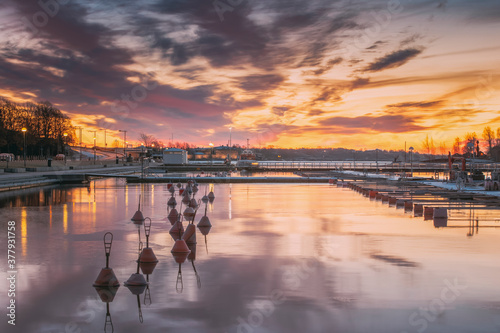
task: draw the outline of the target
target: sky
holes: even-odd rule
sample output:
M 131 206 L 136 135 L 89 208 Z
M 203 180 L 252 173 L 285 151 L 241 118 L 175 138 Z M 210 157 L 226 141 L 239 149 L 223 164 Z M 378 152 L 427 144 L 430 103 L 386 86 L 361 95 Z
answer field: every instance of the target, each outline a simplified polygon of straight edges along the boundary
M 236 144 L 263 147 L 339 147 L 355 149 L 404 149 L 405 145 L 419 151 L 426 136 L 450 150 L 455 138 L 475 131 L 480 138 L 484 127 L 489 126 L 495 130 L 500 126 L 499 102 L 500 48 L 500 2 L 496 0 L 469 1 L 379 0 L 362 1 L 350 0 L 151 0 L 142 1 L 116 0 L 111 1 L 77 0 L 4 0 L 0 5 L 0 95 L 19 102 L 48 100 L 68 115 L 75 126 L 83 126 L 83 142 L 91 145 L 93 134 L 89 130 L 97 130 L 97 145 L 104 145 L 104 128 L 108 145 L 115 139 L 123 140 L 122 130 L 127 130 L 127 141 L 134 143 L 141 133 L 151 134 L 168 145 L 172 138 L 199 146 Z

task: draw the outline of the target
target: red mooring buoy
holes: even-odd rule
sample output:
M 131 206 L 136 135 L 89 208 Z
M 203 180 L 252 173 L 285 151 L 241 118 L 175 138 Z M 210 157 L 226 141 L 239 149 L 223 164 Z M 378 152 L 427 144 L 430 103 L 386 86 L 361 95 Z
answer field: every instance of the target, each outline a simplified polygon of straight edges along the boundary
M 140 242 L 139 249 L 139 255 L 137 261 L 137 269 L 135 274 L 134 272 L 124 284 L 126 286 L 145 286 L 148 284 L 143 275 L 139 273 L 141 256 L 142 252 L 142 242 Z
M 177 240 L 176 240 L 173 247 L 171 251 L 171 253 L 189 253 L 190 251 L 188 246 L 184 239 L 179 239 Z
M 191 207 L 187 207 L 184 211 L 183 214 L 184 218 L 188 221 L 190 221 L 194 218 L 195 214 L 195 210 Z
M 192 244 L 196 244 L 196 227 L 192 224 L 188 224 L 183 234 L 181 239 L 183 239 L 188 245 Z
M 178 220 L 179 216 L 179 215 L 178 211 L 174 208 L 169 212 L 168 217 L 167 217 L 171 224 L 174 225 L 177 220 Z
M 110 232 L 105 233 L 103 238 L 106 258 L 106 267 L 102 268 L 98 276 L 93 285 L 95 287 L 116 287 L 120 285 L 112 268 L 109 267 L 109 259 L 113 238 L 113 234 Z
M 131 219 L 135 224 L 141 224 L 144 222 L 144 218 L 143 214 L 140 209 L 140 204 L 141 196 L 139 196 L 139 200 L 138 209 L 135 213 Z
M 140 256 L 140 262 L 143 263 L 156 263 L 158 262 L 157 258 L 154 253 L 153 249 L 149 247 L 149 239 L 152 220 L 148 217 L 146 217 L 144 224 L 145 233 L 146 237 L 146 246 L 142 251 L 142 252 Z

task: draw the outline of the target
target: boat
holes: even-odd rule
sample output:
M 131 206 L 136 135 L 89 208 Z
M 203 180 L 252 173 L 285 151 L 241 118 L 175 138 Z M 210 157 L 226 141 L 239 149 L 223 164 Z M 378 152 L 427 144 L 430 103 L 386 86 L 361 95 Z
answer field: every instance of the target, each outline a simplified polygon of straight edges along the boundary
M 259 166 L 257 160 L 256 162 L 256 157 L 255 153 L 251 150 L 249 148 L 249 143 L 247 138 L 247 149 L 243 150 L 238 161 L 236 163 L 236 167 L 246 169 Z

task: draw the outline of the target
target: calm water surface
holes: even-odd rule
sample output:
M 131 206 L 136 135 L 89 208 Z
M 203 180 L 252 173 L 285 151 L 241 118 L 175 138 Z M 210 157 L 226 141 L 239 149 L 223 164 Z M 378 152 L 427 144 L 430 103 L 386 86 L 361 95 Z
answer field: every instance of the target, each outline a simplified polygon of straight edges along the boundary
M 45 333 L 54 332 L 103 332 L 107 309 L 92 285 L 105 261 L 102 237 L 108 230 L 114 234 L 110 263 L 121 284 L 108 308 L 115 332 L 342 332 L 500 332 L 500 230 L 496 212 L 484 211 L 477 215 L 481 229 L 468 228 L 469 210 L 455 211 L 446 228 L 435 228 L 433 223 L 377 201 L 371 201 L 350 190 L 322 184 L 218 184 L 214 186 L 216 200 L 206 208 L 213 227 L 205 238 L 198 230 L 196 251 L 183 264 L 178 264 L 170 252 L 173 242 L 168 230 L 166 202 L 170 196 L 166 184 L 127 185 L 120 179 L 94 181 L 90 187 L 33 189 L 13 197 L 3 194 L 0 198 L 1 253 L 7 253 L 7 220 L 16 221 L 16 258 L 18 274 L 16 295 L 17 315 L 15 328 L 7 324 L 6 309 L 2 313 L 1 332 Z M 136 269 L 138 238 L 137 228 L 130 220 L 137 207 L 142 194 L 142 212 L 153 220 L 150 244 L 159 260 L 149 279 L 149 287 L 137 296 L 123 284 Z M 6 279 L 2 277 L 0 300 L 3 309 L 8 302 Z M 197 197 L 201 197 L 209 185 L 201 184 Z M 5 255 L 0 264 L 3 273 L 8 270 Z M 198 223 L 203 207 L 195 218 Z

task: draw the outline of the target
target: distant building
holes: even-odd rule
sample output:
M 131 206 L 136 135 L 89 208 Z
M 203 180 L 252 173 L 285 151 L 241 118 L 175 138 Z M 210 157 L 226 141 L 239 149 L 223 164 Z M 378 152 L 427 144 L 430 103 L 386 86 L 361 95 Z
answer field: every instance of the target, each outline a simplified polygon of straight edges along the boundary
M 496 147 L 492 147 L 491 152 L 491 159 L 496 162 L 500 162 L 500 146 L 494 146 Z
M 180 149 L 176 148 L 168 148 L 170 149 L 165 149 L 163 152 L 163 163 L 165 164 L 176 165 L 187 164 L 188 162 L 188 158 L 187 151 L 185 150 Z

